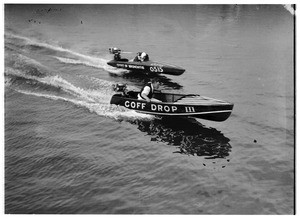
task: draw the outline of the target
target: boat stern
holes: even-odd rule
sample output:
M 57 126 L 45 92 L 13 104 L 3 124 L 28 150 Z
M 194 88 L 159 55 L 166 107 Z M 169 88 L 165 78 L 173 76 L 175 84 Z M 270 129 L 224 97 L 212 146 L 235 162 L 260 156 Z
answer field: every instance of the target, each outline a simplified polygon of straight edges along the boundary
M 115 60 L 110 60 L 112 61 L 108 61 L 107 64 L 111 66 L 116 67 L 116 63 L 117 64 Z

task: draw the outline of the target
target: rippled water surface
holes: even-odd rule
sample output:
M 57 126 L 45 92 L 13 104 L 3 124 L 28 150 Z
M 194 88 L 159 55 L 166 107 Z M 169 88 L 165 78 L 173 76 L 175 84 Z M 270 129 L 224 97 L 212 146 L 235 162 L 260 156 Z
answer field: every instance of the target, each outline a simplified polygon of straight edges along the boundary
M 294 16 L 281 5 L 65 5 L 5 5 L 5 213 L 44 213 L 145 214 L 294 214 L 294 27 Z M 229 119 L 221 123 L 189 118 L 160 118 L 142 114 L 109 104 L 113 92 L 111 87 L 115 82 L 127 83 L 130 89 L 140 89 L 150 76 L 130 73 L 110 67 L 105 63 L 113 57 L 107 52 L 110 46 L 116 46 L 128 52 L 124 56 L 133 57 L 137 51 L 147 51 L 151 59 L 184 67 L 186 71 L 182 76 L 160 75 L 161 89 L 177 93 L 194 93 L 235 103 L 233 113 Z

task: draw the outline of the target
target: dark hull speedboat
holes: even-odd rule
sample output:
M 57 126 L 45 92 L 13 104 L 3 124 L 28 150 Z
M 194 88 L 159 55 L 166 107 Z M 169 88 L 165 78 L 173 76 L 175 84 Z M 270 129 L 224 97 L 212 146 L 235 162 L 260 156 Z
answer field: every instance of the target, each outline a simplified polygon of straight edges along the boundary
M 144 60 L 146 61 L 137 61 L 129 60 L 125 58 L 121 58 L 120 54 L 122 53 L 121 49 L 111 47 L 109 50 L 110 53 L 115 55 L 114 59 L 106 63 L 109 65 L 118 68 L 120 68 L 128 70 L 135 72 L 149 73 L 164 74 L 176 75 L 180 75 L 184 73 L 185 69 L 181 68 L 181 67 L 169 64 L 157 62 L 149 60 L 149 58 L 147 54 L 147 59 Z
M 139 92 L 134 91 L 130 91 L 126 93 L 120 93 L 113 95 L 110 102 L 111 104 L 120 105 L 125 107 L 142 113 L 155 115 L 162 116 L 177 116 L 192 117 L 204 119 L 214 121 L 225 121 L 230 115 L 232 111 L 234 104 L 224 101 L 192 94 L 185 95 L 183 94 L 175 94 L 169 93 L 155 92 L 153 97 L 163 102 L 147 102 L 143 100 L 138 100 L 137 96 Z

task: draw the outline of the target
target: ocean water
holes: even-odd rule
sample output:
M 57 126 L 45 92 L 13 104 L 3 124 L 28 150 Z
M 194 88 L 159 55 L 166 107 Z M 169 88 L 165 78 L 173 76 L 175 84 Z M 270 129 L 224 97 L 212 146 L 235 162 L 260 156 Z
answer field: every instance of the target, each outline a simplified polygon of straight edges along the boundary
M 5 82 L 5 213 L 10 214 L 294 214 L 295 170 L 294 89 L 294 15 L 282 5 L 29 5 L 5 4 L 5 14 Z M 189 118 L 174 119 L 154 117 L 109 104 L 113 92 L 111 86 L 116 83 L 126 83 L 130 89 L 140 89 L 149 77 L 158 77 L 162 84 L 161 89 L 179 93 L 194 93 L 235 103 L 233 112 L 227 121 L 221 123 Z M 153 60 L 170 63 L 184 67 L 186 71 L 182 76 L 160 75 L 138 75 L 111 67 L 106 64 L 112 57 L 108 50 L 112 45 L 128 52 L 123 55 L 132 58 L 137 51 L 146 51 Z

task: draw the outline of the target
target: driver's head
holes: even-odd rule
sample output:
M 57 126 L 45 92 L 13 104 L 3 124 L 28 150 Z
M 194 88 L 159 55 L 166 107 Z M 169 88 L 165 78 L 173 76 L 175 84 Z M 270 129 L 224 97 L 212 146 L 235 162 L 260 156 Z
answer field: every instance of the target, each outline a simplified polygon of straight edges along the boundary
M 146 55 L 146 53 L 144 52 L 142 52 L 141 57 L 143 60 L 145 59 Z
M 160 83 L 158 79 L 159 78 L 153 78 L 151 79 L 150 80 L 151 84 L 152 83 L 154 89 L 158 89 L 160 85 Z

